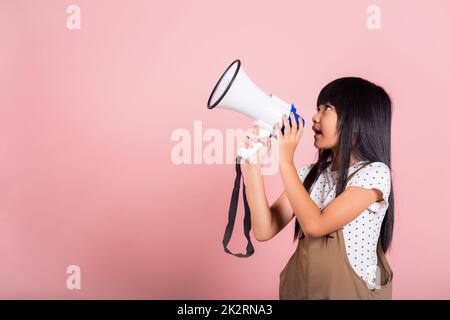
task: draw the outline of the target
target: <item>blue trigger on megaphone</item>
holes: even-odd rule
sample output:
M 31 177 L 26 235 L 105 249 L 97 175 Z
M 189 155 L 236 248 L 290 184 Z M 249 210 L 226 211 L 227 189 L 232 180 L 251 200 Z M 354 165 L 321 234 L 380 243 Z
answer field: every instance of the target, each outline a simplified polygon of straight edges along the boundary
M 302 120 L 302 125 L 304 128 L 305 124 L 305 120 L 301 117 L 300 116 L 296 111 L 297 111 L 294 104 L 291 104 L 291 108 L 290 112 L 292 112 L 296 120 L 298 126 L 299 122 L 299 118 L 303 119 Z M 284 124 L 280 130 L 282 133 L 283 135 L 284 133 L 284 129 L 285 127 Z M 288 114 L 288 119 L 290 126 L 292 126 L 291 119 Z

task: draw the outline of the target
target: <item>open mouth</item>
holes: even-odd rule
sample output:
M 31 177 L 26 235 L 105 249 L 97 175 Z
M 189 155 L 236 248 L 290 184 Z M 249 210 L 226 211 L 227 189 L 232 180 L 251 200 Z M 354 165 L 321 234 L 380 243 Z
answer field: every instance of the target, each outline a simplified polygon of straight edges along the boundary
M 322 134 L 322 132 L 314 127 L 312 127 L 312 129 L 316 135 L 318 135 Z

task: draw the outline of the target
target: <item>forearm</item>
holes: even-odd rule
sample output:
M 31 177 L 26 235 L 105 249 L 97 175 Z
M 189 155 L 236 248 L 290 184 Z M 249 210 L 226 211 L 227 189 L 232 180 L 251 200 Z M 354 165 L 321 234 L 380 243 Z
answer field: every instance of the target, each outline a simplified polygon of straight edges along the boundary
M 246 187 L 246 191 L 247 199 L 251 214 L 251 223 L 254 235 L 259 240 L 264 240 L 270 232 L 272 224 L 272 216 L 265 192 L 263 176 L 260 171 L 261 169 L 260 165 L 254 164 L 246 164 L 244 172 Z
M 321 211 L 320 209 L 311 198 L 298 176 L 296 168 L 292 162 L 288 162 L 284 163 L 280 163 L 280 172 L 286 192 L 286 194 L 294 212 L 302 228 L 303 232 L 312 236 L 316 233 L 317 227 L 320 222 Z

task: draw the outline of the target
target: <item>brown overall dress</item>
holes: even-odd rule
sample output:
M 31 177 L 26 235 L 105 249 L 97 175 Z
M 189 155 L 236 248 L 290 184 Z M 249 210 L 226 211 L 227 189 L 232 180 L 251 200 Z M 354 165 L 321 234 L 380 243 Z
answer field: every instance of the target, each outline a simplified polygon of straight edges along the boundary
M 370 288 L 361 277 L 353 269 L 347 257 L 342 228 L 330 234 L 319 238 L 306 238 L 300 228 L 300 236 L 296 250 L 280 273 L 279 296 L 280 300 L 304 299 L 392 299 L 392 283 L 393 273 L 382 250 L 380 240 L 378 241 L 377 250 L 378 264 L 376 284 L 375 288 Z M 353 173 L 347 181 L 349 181 Z

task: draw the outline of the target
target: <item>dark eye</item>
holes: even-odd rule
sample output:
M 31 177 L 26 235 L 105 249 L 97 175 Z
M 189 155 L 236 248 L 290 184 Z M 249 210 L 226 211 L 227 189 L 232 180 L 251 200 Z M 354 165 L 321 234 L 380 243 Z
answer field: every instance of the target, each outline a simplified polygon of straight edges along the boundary
M 331 106 L 327 105 L 325 105 L 325 109 L 326 111 L 329 107 L 329 109 L 333 109 Z M 317 108 L 317 112 L 321 111 L 320 110 L 320 106 L 318 107 Z

